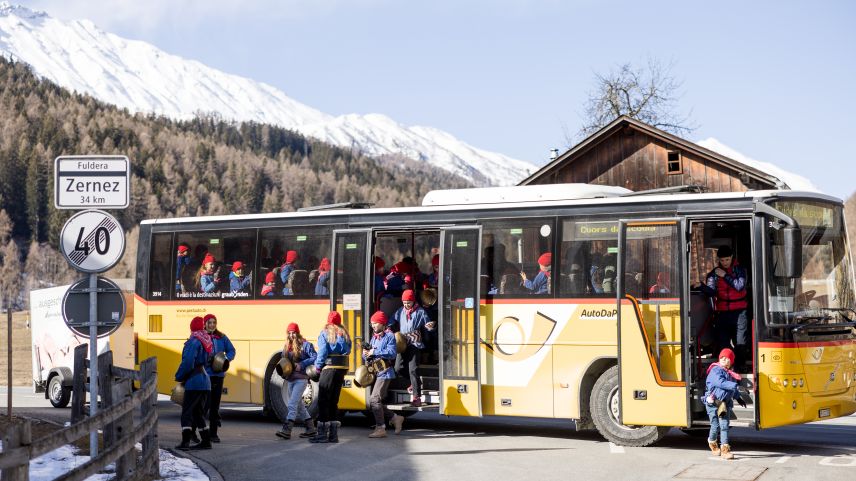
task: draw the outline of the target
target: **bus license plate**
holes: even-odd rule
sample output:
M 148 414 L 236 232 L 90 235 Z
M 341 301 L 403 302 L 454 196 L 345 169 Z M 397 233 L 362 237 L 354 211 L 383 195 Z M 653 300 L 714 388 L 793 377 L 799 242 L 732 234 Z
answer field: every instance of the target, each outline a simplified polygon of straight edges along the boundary
M 818 417 L 821 418 L 829 417 L 831 413 L 829 408 L 822 408 L 824 409 L 820 409 L 818 413 Z

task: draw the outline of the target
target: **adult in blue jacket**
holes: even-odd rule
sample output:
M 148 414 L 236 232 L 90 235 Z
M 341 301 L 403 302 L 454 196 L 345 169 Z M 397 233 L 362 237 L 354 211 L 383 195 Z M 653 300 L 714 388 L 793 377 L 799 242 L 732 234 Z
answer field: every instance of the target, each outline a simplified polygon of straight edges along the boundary
M 335 311 L 328 313 L 327 323 L 318 336 L 318 351 L 314 366 L 320 373 L 318 392 L 318 419 L 317 434 L 309 440 L 313 443 L 337 443 L 340 423 L 337 419 L 339 397 L 344 380 L 344 376 L 348 369 L 348 356 L 351 351 L 352 342 L 349 334 L 342 324 L 341 315 Z
M 176 448 L 181 450 L 198 449 L 211 449 L 210 433 L 206 426 L 204 410 L 211 390 L 211 382 L 205 368 L 213 351 L 213 343 L 210 336 L 204 329 L 204 319 L 198 316 L 193 318 L 190 324 L 191 334 L 183 346 L 181 362 L 175 374 L 175 380 L 183 384 L 185 389 L 181 415 L 182 441 Z M 191 446 L 190 441 L 195 427 L 200 429 L 201 442 Z
M 219 411 L 225 375 L 225 371 L 221 372 L 215 372 L 209 362 L 204 366 L 211 382 L 211 392 L 208 404 L 207 412 L 210 425 L 210 434 L 212 442 L 220 442 L 218 435 L 218 429 L 221 425 L 221 419 Z M 230 361 L 234 360 L 236 353 L 234 346 L 226 335 L 217 329 L 217 319 L 215 315 L 208 313 L 203 319 L 206 331 L 211 336 L 213 344 L 213 354 L 225 353 L 226 358 Z
M 408 366 L 408 375 L 411 382 L 412 395 L 411 406 L 421 406 L 421 379 L 417 372 L 420 352 L 425 348 L 425 337 L 435 335 L 435 323 L 431 321 L 426 311 L 415 302 L 415 294 L 413 290 L 409 289 L 403 292 L 401 297 L 402 305 L 395 313 L 390 323 L 391 330 L 399 332 L 406 338 L 407 348 L 397 356 L 395 370 L 397 374 L 403 376 L 404 366 Z
M 305 371 L 307 367 L 314 364 L 317 357 L 317 353 L 312 343 L 304 339 L 300 332 L 299 324 L 291 322 L 287 328 L 287 336 L 282 355 L 292 362 L 293 370 L 286 380 L 286 384 L 288 391 L 288 411 L 287 418 L 280 431 L 275 434 L 284 439 L 290 439 L 293 427 L 298 417 L 304 422 L 305 431 L 300 434 L 300 438 L 308 438 L 317 434 L 313 421 L 305 405 L 303 397 L 309 378 Z
M 296 270 L 295 264 L 298 259 L 298 253 L 293 250 L 289 250 L 286 254 L 285 263 L 281 266 L 280 273 L 280 278 L 284 286 L 282 293 L 283 295 L 290 296 L 294 294 L 288 284 L 288 278 L 292 271 Z
M 735 359 L 735 354 L 731 349 L 725 348 L 719 353 L 719 363 L 714 363 L 708 368 L 706 382 L 706 389 L 703 400 L 710 422 L 710 431 L 708 439 L 709 447 L 714 454 L 719 454 L 726 459 L 733 459 L 728 438 L 728 434 L 733 406 L 733 402 L 737 401 L 743 408 L 747 406 L 740 396 L 738 386 L 741 376 L 731 370 Z M 721 447 L 717 445 L 717 440 L 721 440 Z
M 539 272 L 533 280 L 529 280 L 524 272 L 520 272 L 523 282 L 523 287 L 536 294 L 549 294 L 550 285 L 551 263 L 552 257 L 551 253 L 544 253 L 539 257 L 538 262 L 540 268 Z
M 381 310 L 371 316 L 370 322 L 373 333 L 370 344 L 370 349 L 364 349 L 362 354 L 363 360 L 383 369 L 375 373 L 375 382 L 371 389 L 370 402 L 370 407 L 376 422 L 374 431 L 368 436 L 372 438 L 381 438 L 386 437 L 386 424 L 390 421 L 395 428 L 395 434 L 400 433 L 404 419 L 402 416 L 392 413 L 384 403 L 389 386 L 395 377 L 394 364 L 397 354 L 394 333 L 388 329 L 388 318 Z
M 328 296 L 329 294 L 330 263 L 329 259 L 325 257 L 320 262 L 318 268 L 319 274 L 314 289 L 315 295 L 322 296 Z

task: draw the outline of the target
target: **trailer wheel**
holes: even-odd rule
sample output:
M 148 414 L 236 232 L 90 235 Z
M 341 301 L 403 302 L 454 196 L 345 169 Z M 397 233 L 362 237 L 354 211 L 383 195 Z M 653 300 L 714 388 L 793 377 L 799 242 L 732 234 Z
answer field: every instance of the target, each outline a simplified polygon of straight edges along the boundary
M 59 375 L 53 375 L 48 382 L 48 397 L 53 407 L 58 408 L 64 408 L 69 404 L 71 393 L 71 389 L 63 386 L 62 379 Z
M 592 390 L 590 401 L 592 419 L 599 433 L 609 441 L 621 446 L 648 446 L 660 440 L 670 429 L 669 427 L 649 426 L 627 426 L 619 423 L 619 399 L 618 366 L 613 366 L 599 377 Z

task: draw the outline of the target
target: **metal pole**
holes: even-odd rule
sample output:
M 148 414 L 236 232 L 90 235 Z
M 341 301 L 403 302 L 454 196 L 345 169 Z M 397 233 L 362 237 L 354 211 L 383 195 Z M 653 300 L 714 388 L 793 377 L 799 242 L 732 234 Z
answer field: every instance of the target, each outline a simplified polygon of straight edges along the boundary
M 7 301 L 7 378 L 8 382 L 7 387 L 7 416 L 11 421 L 12 411 L 12 388 L 13 384 L 12 379 L 13 374 L 12 365 L 12 319 L 11 302 Z
M 93 273 L 89 276 L 89 348 L 90 346 L 89 361 L 90 405 L 90 417 L 94 417 L 97 413 L 98 407 L 98 392 L 97 387 L 98 383 L 97 340 L 97 274 Z M 93 459 L 98 455 L 98 436 L 97 427 L 93 427 L 93 429 L 90 433 L 90 458 Z

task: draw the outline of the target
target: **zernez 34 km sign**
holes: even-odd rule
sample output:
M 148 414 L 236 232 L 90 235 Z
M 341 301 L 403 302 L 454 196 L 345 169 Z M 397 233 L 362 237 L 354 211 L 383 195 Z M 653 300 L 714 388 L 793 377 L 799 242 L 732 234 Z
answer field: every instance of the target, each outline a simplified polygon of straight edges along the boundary
M 118 221 L 108 213 L 97 210 L 85 210 L 74 215 L 67 221 L 61 233 L 61 246 L 63 255 L 74 268 L 83 272 L 94 273 L 104 272 L 116 264 L 123 254 L 125 246 L 124 231 Z
M 55 205 L 57 209 L 112 208 L 127 208 L 129 204 L 129 186 L 130 170 L 128 157 L 123 156 L 60 156 L 55 159 Z

